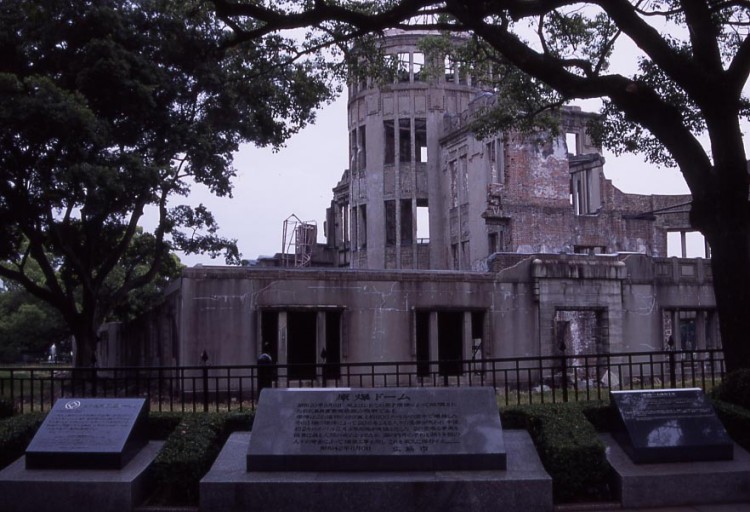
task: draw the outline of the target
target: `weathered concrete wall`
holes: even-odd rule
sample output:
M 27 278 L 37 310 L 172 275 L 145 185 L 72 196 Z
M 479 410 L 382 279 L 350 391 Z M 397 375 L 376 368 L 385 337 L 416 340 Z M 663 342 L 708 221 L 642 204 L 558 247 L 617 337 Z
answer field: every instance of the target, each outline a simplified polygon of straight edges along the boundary
M 494 260 L 492 272 L 307 270 L 212 267 L 188 268 L 161 310 L 111 333 L 110 340 L 118 339 L 119 349 L 108 349 L 107 365 L 119 358 L 121 364 L 199 364 L 202 351 L 207 351 L 211 364 L 254 364 L 261 350 L 261 317 L 266 311 L 278 316 L 277 362 L 285 363 L 292 354 L 289 336 L 298 312 L 315 312 L 317 320 L 301 334 L 310 349 L 309 363 L 325 362 L 317 355 L 326 347 L 325 328 L 340 330 L 340 352 L 328 356 L 343 363 L 417 361 L 419 350 L 415 324 L 418 313 L 429 320 L 429 359 L 441 359 L 437 316 L 445 314 L 462 324 L 454 327 L 455 340 L 448 340 L 462 357 L 470 358 L 475 341 L 472 327 L 482 335 L 479 357 L 496 358 L 558 354 L 560 326 L 579 315 L 597 323 L 583 326 L 595 335 L 597 346 L 611 352 L 662 350 L 665 336 L 664 317 L 676 311 L 714 311 L 715 305 L 707 262 L 700 260 L 654 259 L 641 255 L 601 256 L 508 254 Z M 339 323 L 324 327 L 327 312 L 340 313 Z

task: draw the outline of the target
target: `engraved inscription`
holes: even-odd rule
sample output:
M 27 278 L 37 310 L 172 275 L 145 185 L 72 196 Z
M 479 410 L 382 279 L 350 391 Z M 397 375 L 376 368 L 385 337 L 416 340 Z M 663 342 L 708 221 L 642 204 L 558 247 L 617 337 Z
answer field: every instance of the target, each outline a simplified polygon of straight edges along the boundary
M 627 398 L 620 402 L 621 413 L 624 420 L 637 422 L 670 419 L 712 417 L 714 413 L 710 405 L 698 397 L 688 394 L 668 390 L 639 394 L 631 400 Z
M 327 400 L 318 399 L 299 402 L 296 407 L 293 443 L 307 452 L 330 453 L 385 451 L 393 453 L 429 453 L 435 448 L 460 443 L 460 423 L 456 403 L 448 400 L 415 401 L 408 391 L 392 392 L 363 392 L 342 392 Z
M 50 414 L 44 424 L 43 435 L 36 437 L 34 447 L 38 450 L 58 450 L 63 449 L 67 451 L 83 450 L 87 451 L 116 444 L 127 436 L 140 406 L 120 403 L 108 403 L 103 401 L 99 403 L 87 403 L 83 406 L 58 408 L 54 414 Z

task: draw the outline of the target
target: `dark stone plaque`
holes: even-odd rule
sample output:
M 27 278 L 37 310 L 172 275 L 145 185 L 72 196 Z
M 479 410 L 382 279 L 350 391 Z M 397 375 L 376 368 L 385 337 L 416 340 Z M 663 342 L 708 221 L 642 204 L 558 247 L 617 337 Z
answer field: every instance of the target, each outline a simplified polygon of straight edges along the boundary
M 253 425 L 247 456 L 247 471 L 426 471 L 449 470 L 505 470 L 506 454 L 498 409 L 492 388 L 345 388 L 341 389 L 266 389 L 262 392 Z
M 733 443 L 700 388 L 632 391 L 611 391 L 610 396 L 619 424 L 614 436 L 634 463 L 658 463 L 721 460 L 731 460 L 733 456 Z
M 26 469 L 122 469 L 133 456 L 147 443 L 146 420 L 148 409 L 146 400 L 138 398 L 122 399 L 67 398 L 57 400 L 26 450 Z

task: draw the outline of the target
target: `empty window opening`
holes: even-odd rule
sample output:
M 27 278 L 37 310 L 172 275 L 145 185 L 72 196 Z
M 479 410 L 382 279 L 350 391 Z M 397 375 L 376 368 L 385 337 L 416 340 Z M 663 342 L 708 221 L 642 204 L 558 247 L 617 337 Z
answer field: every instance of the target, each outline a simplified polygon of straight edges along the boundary
M 414 81 L 420 81 L 424 79 L 423 72 L 425 62 L 425 58 L 424 54 L 419 52 L 412 53 L 413 67 L 413 77 Z
M 503 174 L 500 165 L 500 154 L 501 144 L 496 140 L 492 140 L 486 144 L 487 159 L 488 167 L 488 175 L 489 183 L 494 184 L 502 183 L 503 179 Z
M 412 161 L 411 154 L 411 120 L 407 118 L 408 119 L 399 119 L 399 161 L 403 163 L 407 163 Z
M 449 163 L 450 177 L 450 185 L 451 207 L 456 208 L 458 205 L 458 188 L 457 161 L 454 160 Z
M 718 317 L 714 309 L 698 309 L 696 310 L 663 310 L 663 318 L 664 350 L 697 350 L 718 348 L 720 337 L 718 327 Z
M 426 119 L 416 118 L 415 121 L 415 154 L 417 162 L 422 162 L 426 163 L 428 161 L 427 146 L 427 130 Z
M 558 345 L 553 349 L 557 352 L 563 350 L 569 355 L 585 355 L 606 353 L 607 338 L 605 334 L 606 330 L 605 310 L 593 309 L 573 309 L 571 310 L 557 310 L 555 317 L 555 337 Z
M 595 255 L 602 254 L 606 254 L 606 246 L 588 245 L 574 245 L 574 253 L 577 254 Z
M 410 54 L 407 52 L 401 52 L 396 55 L 398 60 L 397 77 L 399 82 L 409 82 Z
M 457 68 L 456 63 L 450 56 L 446 56 L 444 61 L 445 77 L 446 82 L 452 83 L 456 83 L 457 73 Z
M 439 369 L 440 375 L 461 375 L 462 371 L 463 349 L 463 327 L 464 313 L 461 311 L 440 311 L 438 314 L 438 347 Z
M 710 257 L 710 251 L 708 247 L 704 236 L 699 231 L 672 231 L 667 233 L 667 256 L 671 257 L 694 258 L 705 258 Z
M 461 176 L 461 185 L 462 203 L 468 203 L 468 193 L 469 189 L 468 176 L 468 161 L 466 155 L 462 155 L 459 159 L 459 168 Z
M 350 169 L 353 171 L 357 170 L 357 166 L 358 160 L 357 156 L 358 154 L 357 141 L 357 137 L 356 130 L 352 130 L 350 133 Z
M 463 366 L 467 359 L 475 360 L 477 364 L 471 366 L 473 371 L 481 371 L 481 360 L 484 355 L 483 342 L 485 334 L 485 311 L 467 311 L 463 310 L 443 311 L 415 310 L 415 344 L 417 364 L 417 371 L 420 376 L 429 376 L 431 369 L 428 363 L 437 361 L 439 375 L 446 376 L 455 376 L 464 374 Z M 433 353 L 436 349 L 437 354 Z
M 361 205 L 359 208 L 359 247 L 363 249 L 367 247 L 367 220 L 366 205 Z
M 571 180 L 570 184 L 571 190 L 573 208 L 576 215 L 597 214 L 601 207 L 601 201 L 599 188 L 600 180 L 600 175 L 598 169 L 586 169 L 571 173 Z
M 347 206 L 342 207 L 343 226 L 344 236 L 344 241 L 348 243 L 351 239 L 350 238 L 350 210 L 347 204 Z
M 287 316 L 287 348 L 288 375 L 289 379 L 314 379 L 316 375 L 317 351 L 317 311 L 288 311 Z
M 461 244 L 461 269 L 466 270 L 470 268 L 470 247 L 468 241 L 463 241 Z
M 565 134 L 566 139 L 567 153 L 574 156 L 579 154 L 579 135 L 576 133 L 570 132 Z
M 453 243 L 455 244 L 451 244 L 452 266 L 453 270 L 458 270 L 459 268 L 459 252 L 458 243 Z
M 429 215 L 429 209 L 427 199 L 417 199 L 417 212 L 416 216 L 417 228 L 417 239 L 419 244 L 428 243 L 430 236 Z
M 412 201 L 407 199 L 408 200 L 401 200 L 400 205 L 400 237 L 401 245 L 411 245 L 413 240 L 413 222 Z
M 385 231 L 386 245 L 391 246 L 396 245 L 396 205 L 394 200 L 387 200 L 384 202 L 385 214 Z
M 471 353 L 471 359 L 474 360 L 483 358 L 483 353 L 484 325 L 485 311 L 471 311 L 471 336 L 472 340 Z
M 361 125 L 358 130 L 357 145 L 357 169 L 361 170 L 366 169 L 366 129 L 365 125 Z
M 583 215 L 588 212 L 587 199 L 586 182 L 578 175 L 582 173 L 578 173 L 574 175 L 573 188 L 573 204 L 576 215 Z
M 488 233 L 488 252 L 490 255 L 499 252 L 499 233 Z
M 384 165 L 392 165 L 395 161 L 395 141 L 394 120 L 384 120 Z

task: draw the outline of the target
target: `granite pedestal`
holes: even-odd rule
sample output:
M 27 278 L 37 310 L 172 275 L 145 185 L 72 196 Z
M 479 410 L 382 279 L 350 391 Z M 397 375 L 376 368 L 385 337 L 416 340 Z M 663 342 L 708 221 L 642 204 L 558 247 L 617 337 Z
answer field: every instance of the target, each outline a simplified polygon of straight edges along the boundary
M 710 403 L 700 388 L 682 389 L 637 390 L 629 391 L 610 391 L 610 400 L 618 421 L 618 428 L 612 434 L 634 463 L 659 463 L 731 460 L 733 455 L 733 443 L 714 411 Z
M 476 470 L 503 470 L 506 466 L 506 455 L 503 443 L 503 433 L 494 390 L 486 387 L 460 388 L 399 388 L 375 389 L 361 388 L 313 389 L 267 389 L 262 392 L 253 424 L 253 436 L 250 441 L 247 456 L 247 471 L 333 471 L 346 472 Z
M 507 470 L 451 471 L 366 471 L 346 472 L 324 471 L 247 471 L 245 458 L 250 440 L 251 433 L 236 433 L 231 435 L 208 474 L 200 481 L 200 508 L 202 512 L 236 511 L 295 512 L 303 510 L 307 512 L 353 511 L 360 512 L 419 512 L 433 510 L 444 512 L 465 512 L 494 510 L 550 512 L 553 508 L 551 477 L 544 470 L 528 433 L 524 431 L 503 430 L 507 462 Z
M 25 469 L 25 456 L 20 458 L 0 472 L 0 495 L 2 499 L 1 510 L 5 512 L 78 512 L 85 510 L 100 512 L 127 512 L 139 505 L 146 497 L 149 490 L 149 485 L 145 476 L 146 470 L 156 457 L 164 442 L 151 441 L 136 454 L 122 469 Z
M 750 454 L 737 445 L 734 446 L 734 460 L 640 464 L 634 463 L 614 438 L 607 433 L 600 436 L 606 447 L 608 460 L 615 473 L 616 485 L 623 508 L 654 507 L 667 507 L 691 505 L 750 502 Z

